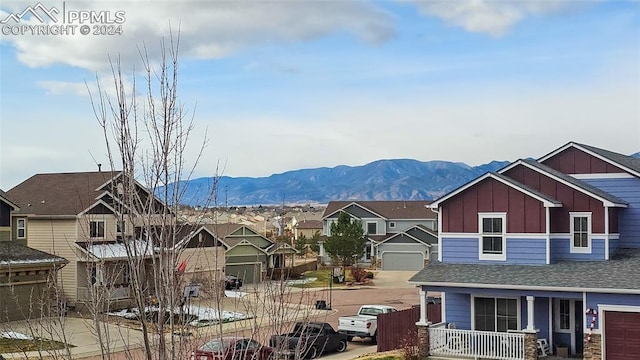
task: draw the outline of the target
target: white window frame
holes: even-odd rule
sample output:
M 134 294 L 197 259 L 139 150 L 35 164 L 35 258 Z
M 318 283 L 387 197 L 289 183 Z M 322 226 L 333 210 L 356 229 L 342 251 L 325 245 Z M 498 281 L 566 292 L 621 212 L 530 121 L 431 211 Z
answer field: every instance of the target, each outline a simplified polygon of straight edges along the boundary
M 516 300 L 517 312 L 517 329 L 514 330 L 522 330 L 521 319 L 521 297 L 502 297 L 479 295 L 471 295 L 471 326 L 472 330 L 476 330 L 475 317 L 475 298 L 481 298 L 494 299 L 494 303 L 497 308 L 497 301 L 499 299 L 512 300 Z M 494 322 L 495 328 L 497 329 L 497 309 L 496 307 Z M 498 332 L 497 330 L 494 332 Z
M 570 212 L 570 253 L 583 253 L 592 254 L 592 212 Z M 587 240 L 587 247 L 576 247 L 574 241 L 574 219 L 580 217 L 587 217 L 587 227 L 588 231 Z
M 395 229 L 396 227 L 396 222 L 392 221 L 390 222 L 389 223 L 389 229 Z
M 16 224 L 16 238 L 19 239 L 25 239 L 26 237 L 26 228 L 27 222 L 26 218 L 18 218 Z M 20 234 L 21 229 L 22 231 L 22 237 Z
M 567 299 L 558 299 L 554 299 L 555 307 L 554 313 L 555 327 L 554 325 L 555 332 L 562 333 L 569 333 L 569 334 L 574 332 L 575 324 L 575 316 L 572 314 L 575 314 L 575 300 Z M 569 329 L 564 329 L 560 328 L 560 301 L 569 301 Z
M 104 239 L 106 235 L 106 222 L 103 220 L 89 220 L 89 237 L 92 239 Z M 104 224 L 102 226 L 103 232 L 102 236 L 92 236 L 91 229 L 91 223 L 95 223 L 94 222 L 97 224 L 100 223 Z
M 479 260 L 506 261 L 506 255 L 507 251 L 506 246 L 506 229 L 507 225 L 506 220 L 506 213 L 478 213 L 478 246 Z M 499 254 L 487 254 L 483 253 L 483 219 L 487 218 L 500 218 L 502 221 L 502 232 L 499 234 L 502 238 L 502 252 Z M 492 236 L 498 236 L 499 233 L 491 233 Z
M 366 224 L 366 235 L 377 235 L 378 233 L 378 222 L 376 221 L 367 221 Z M 371 224 L 375 224 L 376 226 L 375 233 L 370 233 L 369 230 L 369 225 Z

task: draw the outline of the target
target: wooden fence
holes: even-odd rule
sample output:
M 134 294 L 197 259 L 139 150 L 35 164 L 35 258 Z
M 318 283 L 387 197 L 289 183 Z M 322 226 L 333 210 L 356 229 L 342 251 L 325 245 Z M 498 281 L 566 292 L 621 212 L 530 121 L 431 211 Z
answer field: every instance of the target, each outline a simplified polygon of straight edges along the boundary
M 418 344 L 417 327 L 416 323 L 420 318 L 420 306 L 415 306 L 411 308 L 392 313 L 378 315 L 377 320 L 378 329 L 377 342 L 377 351 L 381 352 L 393 350 L 408 346 L 413 346 Z M 441 303 L 431 303 L 427 305 L 427 317 L 431 323 L 437 323 L 441 321 Z

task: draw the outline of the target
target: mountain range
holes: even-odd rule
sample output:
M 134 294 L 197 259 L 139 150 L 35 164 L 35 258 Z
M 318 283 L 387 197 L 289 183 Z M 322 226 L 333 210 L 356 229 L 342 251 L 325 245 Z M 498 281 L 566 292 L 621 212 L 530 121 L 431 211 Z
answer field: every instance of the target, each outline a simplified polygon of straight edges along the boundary
M 495 161 L 477 166 L 470 166 L 461 162 L 433 161 L 426 162 L 410 159 L 377 160 L 361 166 L 350 166 L 342 165 L 331 168 L 325 167 L 309 169 L 294 170 L 265 177 L 206 177 L 180 182 L 180 186 L 184 186 L 184 194 L 181 198 L 181 204 L 195 206 L 274 205 L 281 204 L 325 204 L 332 200 L 433 200 L 487 172 L 496 171 L 510 163 L 509 161 Z M 210 190 L 215 183 L 216 196 L 211 196 Z M 640 158 L 640 151 L 630 156 Z
M 181 182 L 179 186 L 184 186 L 184 194 L 181 199 L 181 204 L 195 206 L 269 205 L 282 204 L 325 204 L 332 200 L 431 200 L 489 171 L 495 171 L 510 163 L 506 161 L 493 161 L 487 164 L 473 167 L 460 162 L 434 161 L 425 162 L 409 159 L 377 160 L 362 166 L 348 166 L 342 165 L 331 168 L 324 167 L 320 168 L 295 170 L 259 178 L 222 176 L 218 178 L 210 177 L 200 178 Z M 210 189 L 216 183 L 217 196 L 210 196 Z

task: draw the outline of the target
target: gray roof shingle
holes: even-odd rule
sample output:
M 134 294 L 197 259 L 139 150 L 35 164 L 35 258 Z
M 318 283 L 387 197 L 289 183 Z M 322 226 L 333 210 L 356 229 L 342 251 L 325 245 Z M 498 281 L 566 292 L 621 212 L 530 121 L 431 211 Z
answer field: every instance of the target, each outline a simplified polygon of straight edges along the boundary
M 574 143 L 575 144 L 586 149 L 603 157 L 611 161 L 619 164 L 639 173 L 640 173 L 640 159 L 607 150 L 584 144 Z
M 61 257 L 28 247 L 14 241 L 0 241 L 0 266 L 15 265 L 38 265 L 49 266 L 69 263 L 67 260 Z
M 419 285 L 465 287 L 500 288 L 508 287 L 512 289 L 537 288 L 548 290 L 562 290 L 567 288 L 617 290 L 640 293 L 640 249 L 621 249 L 609 261 L 562 261 L 554 264 L 537 266 L 527 265 L 453 264 L 431 263 L 408 280 Z
M 328 216 L 341 209 L 353 203 L 357 204 L 364 208 L 374 212 L 390 220 L 411 219 L 436 219 L 436 214 L 426 208 L 432 201 L 330 201 L 324 211 L 323 218 Z

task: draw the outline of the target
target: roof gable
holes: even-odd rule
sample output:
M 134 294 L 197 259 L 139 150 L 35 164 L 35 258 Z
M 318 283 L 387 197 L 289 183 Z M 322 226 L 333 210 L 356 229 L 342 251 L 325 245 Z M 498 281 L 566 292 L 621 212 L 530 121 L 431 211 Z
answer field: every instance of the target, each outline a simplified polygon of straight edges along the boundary
M 500 170 L 501 175 L 513 169 L 522 166 L 542 174 L 571 188 L 585 194 L 602 202 L 605 206 L 620 207 L 626 207 L 627 203 L 608 193 L 587 183 L 558 171 L 552 168 L 532 160 L 521 159 Z
M 383 244 L 400 243 L 404 243 L 404 244 L 408 243 L 413 242 L 419 243 L 426 246 L 430 247 L 432 245 L 422 240 L 407 233 L 403 232 L 404 233 L 396 233 L 391 236 L 376 244 L 377 247 Z
M 7 193 L 0 189 L 0 202 L 2 202 L 11 207 L 13 211 L 15 211 L 19 210 L 19 207 L 14 203 L 8 199 L 8 197 Z
M 547 164 L 548 162 L 552 162 L 553 158 L 554 158 L 569 150 L 574 149 L 594 157 L 608 164 L 621 169 L 636 177 L 640 177 L 640 159 L 614 152 L 588 145 L 574 142 L 570 142 L 538 159 L 538 162 Z M 567 173 L 574 173 L 572 170 Z
M 497 173 L 489 172 L 469 182 L 446 194 L 430 204 L 431 208 L 436 209 L 441 206 L 442 203 L 460 194 L 465 190 L 477 185 L 484 180 L 491 179 L 495 180 L 503 184 L 537 200 L 543 203 L 544 207 L 560 207 L 562 206 L 561 202 L 542 193 L 503 175 Z

